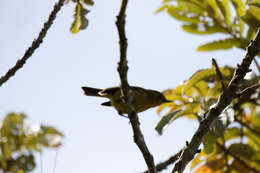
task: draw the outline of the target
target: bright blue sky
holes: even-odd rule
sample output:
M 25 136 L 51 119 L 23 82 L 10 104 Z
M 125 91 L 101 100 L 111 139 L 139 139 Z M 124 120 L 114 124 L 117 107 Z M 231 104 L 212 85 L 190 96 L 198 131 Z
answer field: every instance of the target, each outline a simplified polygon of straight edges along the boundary
M 100 98 L 85 97 L 80 88 L 83 85 L 102 88 L 119 85 L 119 77 L 116 69 L 119 56 L 118 36 L 115 24 L 115 18 L 120 6 L 121 0 L 97 1 L 88 16 L 90 23 L 88 28 L 76 35 L 70 34 L 69 29 L 72 21 L 73 3 L 63 6 L 42 44 L 19 72 L 0 88 L 0 116 L 2 117 L 11 111 L 19 113 L 24 112 L 29 116 L 28 123 L 41 123 L 53 125 L 66 135 L 63 147 L 59 149 L 56 169 L 55 173 L 88 172 L 94 173 L 107 172 L 116 172 L 133 173 L 142 171 L 146 169 L 145 163 L 137 147 L 133 142 L 132 131 L 127 119 L 118 116 L 114 109 L 99 106 L 104 100 Z M 128 78 L 130 84 L 162 91 L 168 88 L 173 88 L 186 79 L 199 69 L 211 67 L 211 58 L 216 57 L 220 65 L 227 64 L 234 65 L 241 61 L 243 52 L 237 50 L 202 53 L 195 51 L 198 45 L 212 40 L 213 36 L 201 37 L 185 33 L 180 29 L 180 23 L 169 17 L 166 13 L 154 14 L 155 10 L 160 7 L 161 0 L 149 0 L 133 1 L 129 0 L 129 5 L 127 9 L 127 17 L 126 32 L 129 44 L 128 53 L 129 68 Z M 54 2 L 50 0 L 41 1 L 29 0 L 20 1 L 14 0 L 8 0 L 1 3 L 0 12 L 1 20 L 0 36 L 1 40 L 0 53 L 0 75 L 4 74 L 23 54 L 32 41 L 38 34 L 53 7 Z M 185 145 L 185 141 L 190 139 L 197 126 L 196 122 L 180 119 L 173 123 L 167 130 L 163 136 L 158 136 L 154 128 L 160 119 L 156 113 L 156 109 L 152 109 L 140 114 L 141 127 L 150 150 L 154 155 L 156 163 L 166 159 Z M 55 157 L 55 151 L 45 151 L 43 155 L 43 173 L 52 173 Z M 40 172 L 38 167 L 36 172 Z

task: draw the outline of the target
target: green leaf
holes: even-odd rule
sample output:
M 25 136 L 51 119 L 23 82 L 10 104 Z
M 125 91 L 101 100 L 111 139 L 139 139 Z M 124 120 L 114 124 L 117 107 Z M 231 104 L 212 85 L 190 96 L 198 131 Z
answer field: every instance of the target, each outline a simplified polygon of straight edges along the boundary
M 165 10 L 166 10 L 168 5 L 163 5 L 154 12 L 157 13 L 164 11 Z
M 260 27 L 260 21 L 252 14 L 252 10 L 248 10 L 246 13 L 246 15 L 242 16 L 241 19 L 245 22 L 251 27 L 254 29 L 252 30 L 257 30 L 258 27 Z
M 162 117 L 162 118 L 159 122 L 155 128 L 157 132 L 161 135 L 162 135 L 163 129 L 170 121 L 177 113 L 181 111 L 182 110 L 176 110 L 172 112 Z
M 236 12 L 238 16 L 239 17 L 243 16 L 245 13 L 246 7 L 245 9 L 246 6 L 243 0 L 231 0 L 232 3 L 235 8 Z
M 199 155 L 199 153 L 192 161 L 190 168 L 190 172 L 191 171 L 198 165 L 203 162 L 203 161 Z
M 83 5 L 79 2 L 78 2 L 75 7 L 74 12 L 74 20 L 71 26 L 71 29 L 70 29 L 73 34 L 75 34 L 79 32 L 80 30 L 85 29 L 88 25 L 88 21 L 86 17 L 85 16 L 89 11 L 83 7 Z
M 246 11 L 252 14 L 257 21 L 258 19 L 258 26 L 260 22 L 260 8 L 253 6 L 252 6 Z
M 184 91 L 185 92 L 190 89 L 190 88 L 194 86 L 199 82 L 203 80 L 208 80 L 214 77 L 217 77 L 216 73 L 215 68 L 209 68 L 211 69 L 206 69 L 200 70 L 194 73 L 190 78 L 190 79 L 185 82 Z M 220 68 L 220 70 L 224 78 L 226 78 L 232 75 L 232 72 L 230 68 L 228 67 L 224 67 L 226 68 Z
M 227 25 L 230 25 L 231 23 L 231 13 L 229 4 L 229 0 L 220 0 L 222 1 L 217 0 L 217 2 L 224 17 Z
M 192 16 L 190 17 L 187 12 L 185 12 L 177 7 L 176 7 L 172 5 L 168 5 L 167 8 L 167 10 L 168 14 L 175 18 L 177 20 L 190 23 L 194 24 L 202 22 L 199 18 L 199 16 Z
M 252 0 L 248 2 L 248 5 L 255 6 L 255 7 L 259 7 L 260 9 L 260 0 Z
M 243 20 L 239 17 L 243 17 L 241 16 L 245 15 L 246 11 L 246 6 L 243 0 L 231 0 L 232 3 L 235 8 L 237 16 L 238 16 L 238 20 L 237 18 L 240 33 L 241 37 L 243 34 L 245 25 Z
M 202 25 L 194 24 L 184 24 L 183 26 L 182 24 L 182 29 L 185 31 L 189 33 L 203 35 L 207 34 L 220 33 L 227 33 L 227 31 L 221 27 L 217 26 L 209 26 L 206 24 Z
M 187 108 L 179 112 L 173 117 L 172 118 L 169 123 L 171 123 L 177 119 L 183 116 L 193 115 L 194 114 L 194 110 L 189 108 Z
M 217 17 L 219 16 L 219 10 L 216 0 L 206 0 L 206 1 L 208 5 L 209 10 L 212 11 L 214 16 Z
M 178 9 L 179 9 L 190 14 L 196 15 L 200 15 L 201 16 L 205 13 L 206 7 L 204 7 L 202 3 L 197 0 L 177 0 L 178 4 Z
M 229 49 L 235 47 L 239 47 L 241 43 L 240 42 L 240 41 L 234 38 L 226 38 L 228 39 L 224 39 L 215 41 L 208 43 L 202 45 L 197 48 L 198 51 L 209 51 L 222 50 Z
M 92 0 L 82 0 L 84 4 L 85 3 L 86 5 L 93 6 L 94 5 L 94 1 Z
M 232 139 L 237 138 L 241 136 L 241 130 L 240 129 L 236 127 L 231 127 L 233 128 L 227 128 L 224 132 L 224 138 L 226 141 Z
M 250 160 L 248 161 L 252 161 L 254 157 L 254 152 L 255 152 L 249 145 L 241 143 L 235 143 L 231 145 L 230 145 L 228 149 L 230 152 L 236 155 L 244 158 Z
M 214 149 L 214 145 L 216 141 L 214 134 L 210 131 L 208 132 L 207 132 L 203 138 L 203 143 L 205 152 L 208 154 L 212 153 Z
M 249 40 L 255 39 L 254 38 L 257 30 L 255 29 L 257 28 L 252 27 L 248 27 L 250 28 L 248 29 L 246 38 Z
M 1 145 L 1 149 L 3 153 L 1 154 L 3 154 L 5 159 L 10 159 L 12 155 L 10 154 L 12 154 L 11 145 L 10 147 L 7 140 L 5 143 L 4 141 Z

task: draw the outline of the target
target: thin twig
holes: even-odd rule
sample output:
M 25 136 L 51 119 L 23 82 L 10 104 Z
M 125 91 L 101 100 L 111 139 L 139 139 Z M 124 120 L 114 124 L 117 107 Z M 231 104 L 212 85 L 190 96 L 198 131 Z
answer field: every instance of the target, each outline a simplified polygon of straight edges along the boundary
M 221 144 L 217 142 L 218 143 L 216 143 L 218 147 L 226 153 L 231 156 L 241 164 L 248 168 L 249 170 L 255 173 L 259 173 L 260 171 L 256 170 L 257 169 L 248 164 L 243 160 L 238 157 L 238 156 L 231 152 L 222 145 Z
M 51 26 L 58 12 L 61 8 L 63 5 L 65 0 L 59 0 L 59 2 L 55 4 L 55 5 L 52 12 L 50 14 L 47 22 L 45 22 L 43 27 L 40 32 L 37 38 L 35 39 L 34 40 L 31 45 L 25 52 L 25 53 L 22 58 L 18 60 L 14 66 L 10 69 L 8 71 L 5 75 L 0 78 L 0 87 L 13 76 L 14 76 L 16 72 L 20 69 L 21 69 L 28 59 L 32 56 L 34 52 L 40 45 L 43 41 L 44 37 L 45 37 L 48 30 Z
M 172 173 L 179 172 L 177 173 L 182 173 L 187 165 L 194 157 L 202 141 L 203 136 L 209 131 L 209 128 L 212 123 L 230 103 L 236 97 L 239 84 L 244 78 L 246 74 L 249 70 L 249 66 L 250 66 L 254 57 L 259 53 L 260 49 L 260 29 L 259 29 L 254 40 L 252 41 L 251 42 L 247 49 L 247 52 L 241 63 L 237 68 L 229 84 L 220 96 L 216 104 L 209 109 L 205 116 L 206 118 L 200 122 L 200 124 L 197 130 L 193 136 L 189 145 L 184 151 L 183 155 L 181 157 L 177 162 L 174 167 Z
M 245 123 L 237 118 L 238 117 L 235 117 L 235 121 L 239 123 L 241 125 L 245 127 L 254 133 L 258 135 L 260 135 L 260 131 L 257 130 L 250 126 L 249 124 Z
M 254 58 L 253 60 L 257 68 L 259 73 L 260 73 L 260 66 L 256 59 Z
M 159 172 L 165 169 L 170 165 L 176 162 L 179 158 L 179 157 L 183 151 L 184 150 L 180 150 L 179 152 L 170 157 L 166 160 L 156 165 L 156 168 L 158 172 Z M 144 172 L 142 173 L 149 173 L 149 171 L 147 170 Z
M 241 97 L 240 96 L 249 94 L 253 92 L 256 92 L 254 91 L 260 87 L 260 84 L 254 84 L 256 85 L 251 85 L 253 86 L 248 87 L 241 91 L 242 92 L 237 93 L 237 97 Z
M 220 83 L 221 81 L 222 89 L 222 90 L 226 90 L 224 89 L 226 88 L 223 80 L 223 76 L 216 61 L 213 57 L 212 59 L 212 62 L 216 69 L 216 73 L 219 77 Z
M 157 173 L 156 168 L 155 166 L 153 157 L 148 148 L 145 142 L 144 137 L 141 131 L 140 126 L 140 125 L 137 114 L 136 115 L 135 108 L 133 102 L 133 97 L 129 92 L 129 85 L 127 79 L 127 73 L 128 69 L 127 62 L 126 56 L 127 58 L 127 39 L 125 33 L 125 13 L 128 1 L 129 0 L 122 0 L 121 8 L 117 17 L 116 26 L 117 26 L 120 42 L 119 40 L 120 48 L 120 60 L 118 64 L 118 71 L 120 76 L 121 84 L 121 89 L 122 95 L 124 99 L 128 106 L 128 115 L 133 130 L 134 136 L 134 141 L 137 145 L 142 153 L 150 173 Z

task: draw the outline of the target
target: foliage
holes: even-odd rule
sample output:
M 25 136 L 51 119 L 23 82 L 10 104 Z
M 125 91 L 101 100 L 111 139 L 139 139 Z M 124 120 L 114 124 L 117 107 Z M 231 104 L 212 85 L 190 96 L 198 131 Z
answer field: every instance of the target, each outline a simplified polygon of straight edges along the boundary
M 157 10 L 157 12 L 166 11 L 170 16 L 183 23 L 182 28 L 185 31 L 189 33 L 202 35 L 209 34 L 222 33 L 228 36 L 224 39 L 212 41 L 199 46 L 197 50 L 200 51 L 211 51 L 223 49 L 229 49 L 235 47 L 244 49 L 249 44 L 251 39 L 255 36 L 257 29 L 260 25 L 260 0 L 250 0 L 246 1 L 240 0 L 176 0 L 173 2 L 164 0 L 162 7 Z
M 221 115 L 215 120 L 208 133 L 204 136 L 203 141 L 204 148 L 202 153 L 199 154 L 196 159 L 194 159 L 191 168 L 201 164 L 206 161 L 196 172 L 204 171 L 209 169 L 213 172 L 217 172 L 220 168 L 220 166 L 215 167 L 216 164 L 222 165 L 221 170 L 222 169 L 227 169 L 231 166 L 227 164 L 222 164 L 223 160 L 219 158 L 226 156 L 225 151 L 218 149 L 216 143 L 217 142 L 222 145 L 229 144 L 228 149 L 235 153 L 241 157 L 243 156 L 246 161 L 260 170 L 260 163 L 258 159 L 254 159 L 259 157 L 260 147 L 260 109 L 258 105 L 260 103 L 259 96 L 255 91 L 243 97 L 235 99 L 229 107 L 225 109 Z M 203 113 L 208 110 L 209 107 L 215 104 L 222 91 L 222 87 L 214 68 L 213 66 L 212 68 L 200 70 L 194 74 L 191 78 L 178 86 L 174 89 L 170 89 L 163 92 L 166 98 L 174 102 L 159 106 L 158 113 L 162 113 L 165 108 L 169 110 L 158 124 L 161 129 L 155 128 L 161 135 L 163 127 L 170 124 L 178 118 L 185 117 L 194 119 L 195 118 L 199 121 L 204 118 Z M 260 76 L 256 76 L 254 72 L 250 72 L 241 84 L 241 90 L 258 82 Z M 231 79 L 234 69 L 228 66 L 219 69 L 223 75 L 223 81 L 226 86 Z M 248 150 L 247 154 L 243 153 L 246 150 L 234 149 L 233 151 L 234 145 L 241 147 L 247 146 Z M 234 169 L 239 169 L 240 164 L 236 163 L 235 159 L 231 164 Z M 229 156 L 227 163 L 233 159 Z M 248 127 L 244 127 L 244 123 L 246 123 Z
M 75 3 L 73 18 L 74 16 L 74 20 L 72 24 L 71 25 L 70 31 L 74 34 L 78 33 L 79 31 L 87 28 L 89 22 L 86 16 L 89 12 L 89 10 L 84 7 L 87 6 L 93 6 L 94 4 L 95 3 L 91 0 L 72 0 L 73 3 Z M 71 0 L 66 0 L 66 3 L 69 3 L 70 1 Z
M 226 164 L 222 164 L 223 159 L 219 159 L 226 155 L 224 151 L 217 148 L 216 141 L 222 145 L 229 144 L 228 149 L 233 153 L 235 153 L 241 157 L 252 166 L 256 167 L 260 169 L 259 155 L 260 151 L 260 120 L 259 95 L 254 91 L 243 97 L 235 99 L 229 107 L 225 109 L 221 115 L 215 120 L 208 133 L 204 136 L 203 141 L 204 148 L 202 153 L 199 154 L 192 164 L 192 168 L 203 163 L 203 161 L 206 161 L 196 172 L 204 171 L 210 169 L 212 173 L 221 170 L 219 165 L 215 169 L 216 164 L 222 165 L 221 168 L 222 169 L 228 169 L 232 164 L 232 169 L 239 169 L 240 164 L 228 156 L 228 160 Z M 196 118 L 199 122 L 203 117 L 203 113 L 208 110 L 209 107 L 215 104 L 222 91 L 222 87 L 219 81 L 216 73 L 214 67 L 208 69 L 204 69 L 197 72 L 188 80 L 178 86 L 174 89 L 170 89 L 163 92 L 166 98 L 174 102 L 159 106 L 158 113 L 162 113 L 165 108 L 169 110 L 158 124 L 156 128 L 159 134 L 162 134 L 162 129 L 180 117 Z M 240 86 L 241 90 L 258 82 L 260 76 L 256 76 L 254 72 L 250 72 Z M 234 69 L 228 66 L 219 69 L 223 75 L 223 81 L 226 86 L 231 79 Z M 243 149 L 234 148 L 234 146 L 238 147 L 242 147 Z M 231 165 L 227 165 L 230 161 L 232 161 Z M 244 128 L 244 123 L 248 125 Z M 215 150 L 219 151 L 217 154 Z
M 204 148 L 192 162 L 191 168 L 195 173 L 206 172 L 212 173 L 219 172 L 250 172 L 250 167 L 260 171 L 260 106 L 260 93 L 255 90 L 234 100 L 231 104 L 219 117 L 210 128 L 210 131 L 204 136 L 203 141 Z M 201 45 L 196 49 L 199 51 L 209 51 L 229 49 L 235 47 L 245 49 L 255 35 L 258 27 L 260 26 L 260 0 L 247 0 L 249 1 L 237 0 L 164 0 L 161 7 L 156 12 L 166 11 L 172 17 L 182 22 L 182 29 L 186 32 L 193 34 L 203 35 L 221 33 L 225 35 L 226 39 L 217 40 Z M 166 114 L 158 124 L 162 129 L 180 117 L 196 118 L 199 121 L 204 118 L 203 115 L 211 106 L 215 104 L 223 89 L 218 76 L 214 67 L 211 68 L 199 70 L 189 79 L 175 88 L 164 91 L 166 98 L 174 102 L 159 106 L 158 111 L 159 115 L 163 110 L 168 109 Z M 258 83 L 260 77 L 253 72 L 249 73 L 239 87 L 241 90 Z M 232 67 L 226 66 L 220 69 L 223 76 L 223 83 L 227 86 L 233 74 L 234 70 Z M 165 118 L 177 111 L 179 111 L 170 118 Z M 161 135 L 163 131 L 156 129 Z M 239 157 L 242 161 L 235 159 Z
M 61 144 L 61 140 L 63 136 L 62 133 L 57 130 L 53 127 L 44 125 L 29 126 L 25 124 L 24 119 L 25 121 L 26 115 L 22 114 L 9 113 L 2 121 L 0 127 L 0 152 L 1 150 L 0 159 L 0 169 L 4 172 L 17 172 L 22 173 L 32 171 L 35 167 L 34 152 L 36 151 L 41 152 L 43 148 L 58 148 Z

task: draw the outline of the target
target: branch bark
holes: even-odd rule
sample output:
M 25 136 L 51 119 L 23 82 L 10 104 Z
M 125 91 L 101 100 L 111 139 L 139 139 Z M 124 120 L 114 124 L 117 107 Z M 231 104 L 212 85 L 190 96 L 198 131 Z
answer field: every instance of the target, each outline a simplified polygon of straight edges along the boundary
M 37 38 L 35 39 L 34 40 L 31 45 L 25 52 L 25 53 L 22 58 L 18 60 L 14 66 L 10 69 L 9 69 L 7 73 L 0 78 L 0 87 L 13 76 L 14 76 L 16 72 L 20 69 L 21 69 L 28 59 L 32 56 L 34 52 L 40 45 L 43 41 L 44 37 L 45 37 L 48 30 L 51 26 L 57 14 L 61 8 L 64 4 L 65 0 L 59 0 L 59 2 L 55 4 L 55 5 L 52 12 L 51 12 L 47 21 L 47 22 L 44 23 L 43 27 L 40 32 Z
M 173 171 L 172 169 L 172 173 L 176 173 L 176 172 L 180 173 L 183 172 L 186 166 L 194 157 L 202 141 L 203 136 L 209 131 L 209 127 L 212 123 L 230 103 L 236 97 L 239 84 L 249 70 L 249 67 L 252 62 L 253 58 L 257 55 L 260 50 L 260 29 L 259 29 L 254 40 L 252 41 L 251 42 L 247 49 L 247 52 L 241 63 L 237 68 L 229 84 L 225 90 L 223 91 L 218 100 L 216 104 L 206 112 L 204 121 L 202 120 L 197 130 L 193 136 L 190 143 L 189 144 L 185 149 L 183 154 L 180 158 L 175 165 Z
M 212 62 L 216 69 L 216 73 L 218 76 L 222 86 L 222 89 L 225 90 L 225 88 L 226 88 L 224 83 L 222 74 L 216 61 L 213 57 L 212 59 Z
M 156 165 L 156 170 L 159 172 L 165 169 L 170 165 L 176 162 L 179 158 L 183 151 L 184 150 L 180 150 L 179 152 L 170 157 L 166 160 Z M 142 173 L 149 173 L 149 171 L 147 170 L 144 172 Z
M 120 53 L 120 60 L 118 64 L 118 70 L 121 82 L 121 90 L 124 101 L 126 102 L 129 107 L 128 108 L 128 114 L 134 135 L 134 141 L 137 145 L 142 153 L 150 173 L 157 173 L 156 168 L 155 166 L 153 157 L 148 148 L 145 142 L 144 137 L 141 131 L 138 117 L 135 111 L 135 108 L 133 102 L 133 98 L 129 91 L 129 85 L 127 79 L 127 73 L 128 69 L 127 62 L 126 56 L 127 58 L 127 40 L 125 32 L 125 13 L 128 1 L 129 0 L 122 0 L 121 8 L 117 17 L 116 25 L 118 30 L 119 37 Z

